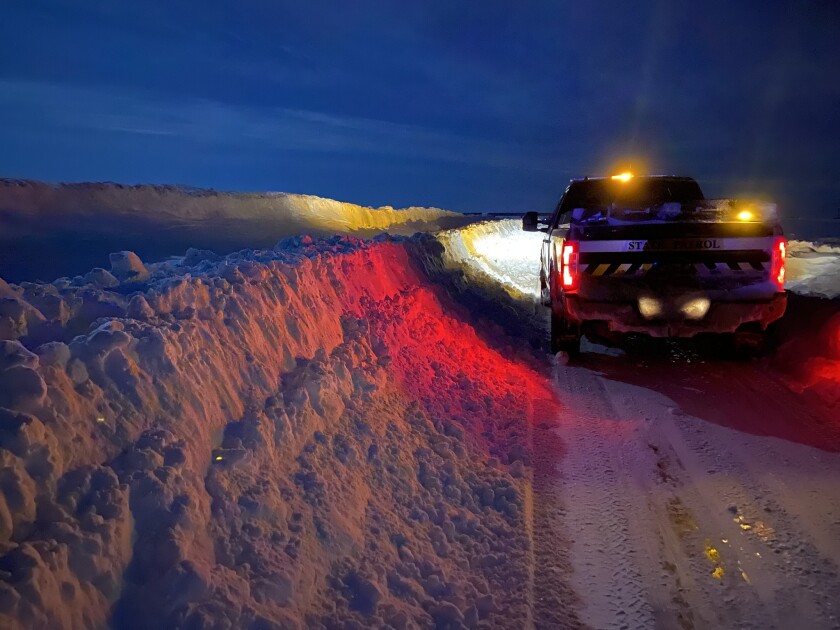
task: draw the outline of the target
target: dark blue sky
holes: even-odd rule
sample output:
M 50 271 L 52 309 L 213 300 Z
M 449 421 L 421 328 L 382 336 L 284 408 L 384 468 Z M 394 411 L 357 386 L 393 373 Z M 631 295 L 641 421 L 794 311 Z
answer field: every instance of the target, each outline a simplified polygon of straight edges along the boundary
M 763 192 L 776 197 L 788 214 L 833 215 L 840 206 L 840 5 L 836 0 L 741 2 L 462 1 L 348 1 L 86 0 L 13 0 L 4 3 L 0 28 L 0 175 L 60 181 L 101 180 L 187 184 L 233 190 L 278 190 L 309 193 L 366 204 L 433 205 L 460 210 L 516 211 L 551 208 L 571 176 L 603 173 L 624 157 L 652 171 L 694 175 L 715 196 Z

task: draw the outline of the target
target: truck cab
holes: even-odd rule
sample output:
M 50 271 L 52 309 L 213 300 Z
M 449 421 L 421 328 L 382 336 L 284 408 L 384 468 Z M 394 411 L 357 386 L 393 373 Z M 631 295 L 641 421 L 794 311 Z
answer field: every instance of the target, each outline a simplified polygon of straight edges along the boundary
M 551 351 L 577 352 L 583 333 L 610 341 L 633 333 L 660 337 L 691 337 L 702 332 L 733 334 L 741 344 L 760 346 L 768 326 L 785 312 L 786 298 L 783 287 L 786 245 L 774 205 L 738 200 L 706 200 L 698 183 L 690 177 L 658 176 L 635 177 L 628 173 L 615 176 L 572 180 L 552 215 L 542 224 L 535 212 L 523 216 L 523 230 L 545 232 L 540 259 L 541 301 L 551 307 Z

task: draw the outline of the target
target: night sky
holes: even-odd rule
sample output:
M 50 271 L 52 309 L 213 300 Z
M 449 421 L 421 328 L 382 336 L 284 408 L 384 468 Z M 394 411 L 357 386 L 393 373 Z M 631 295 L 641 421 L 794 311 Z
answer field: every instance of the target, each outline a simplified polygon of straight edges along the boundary
M 840 205 L 840 3 L 835 0 L 748 2 L 658 2 L 349 1 L 199 0 L 5 0 L 0 25 L 0 175 L 54 181 L 119 181 L 127 183 L 177 183 L 228 190 L 269 190 L 307 193 L 370 205 L 430 205 L 466 211 L 514 211 L 551 209 L 570 177 L 605 173 L 628 159 L 639 170 L 696 176 L 710 196 L 765 193 L 777 199 L 787 215 L 835 216 Z

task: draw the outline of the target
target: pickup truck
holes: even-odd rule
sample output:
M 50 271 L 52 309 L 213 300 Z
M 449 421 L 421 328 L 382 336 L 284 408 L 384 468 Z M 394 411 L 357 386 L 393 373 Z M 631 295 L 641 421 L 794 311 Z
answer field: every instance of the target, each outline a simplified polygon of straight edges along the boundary
M 621 343 L 629 336 L 692 337 L 700 333 L 731 334 L 737 348 L 751 352 L 762 348 L 768 326 L 783 315 L 787 303 L 784 289 L 786 244 L 774 204 L 732 200 L 706 200 L 697 182 L 693 178 L 668 176 L 633 176 L 627 173 L 611 177 L 573 179 L 546 224 L 535 211 L 523 215 L 523 230 L 544 232 L 540 268 L 541 302 L 551 308 L 551 350 L 577 354 L 583 334 L 610 343 Z

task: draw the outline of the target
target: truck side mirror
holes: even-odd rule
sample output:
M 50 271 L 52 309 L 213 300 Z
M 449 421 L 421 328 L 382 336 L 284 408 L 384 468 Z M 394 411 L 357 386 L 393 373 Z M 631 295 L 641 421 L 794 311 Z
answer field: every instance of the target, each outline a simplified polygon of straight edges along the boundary
M 522 218 L 522 227 L 523 231 L 530 232 L 534 232 L 538 231 L 538 213 L 534 211 L 530 211 L 525 213 Z

